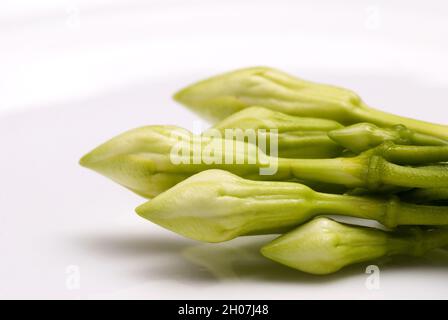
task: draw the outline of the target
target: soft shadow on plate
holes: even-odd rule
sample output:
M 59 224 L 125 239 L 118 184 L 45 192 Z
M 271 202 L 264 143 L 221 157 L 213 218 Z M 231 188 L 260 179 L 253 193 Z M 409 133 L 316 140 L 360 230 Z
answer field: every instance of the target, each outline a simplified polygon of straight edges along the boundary
M 152 235 L 116 236 L 108 234 L 85 237 L 76 241 L 88 253 L 100 254 L 105 258 L 123 260 L 123 259 L 138 260 L 141 265 L 139 268 L 130 268 L 129 273 L 144 281 L 154 277 L 160 280 L 175 280 L 186 283 L 195 283 L 199 282 L 212 283 L 238 281 L 257 281 L 287 283 L 294 285 L 307 284 L 324 284 L 340 281 L 349 277 L 365 275 L 367 266 L 372 265 L 379 266 L 382 272 L 398 272 L 402 270 L 423 268 L 432 270 L 445 269 L 448 265 L 448 252 L 443 250 L 436 250 L 422 257 L 402 257 L 386 258 L 375 261 L 350 266 L 333 275 L 323 276 L 316 276 L 303 273 L 275 263 L 261 256 L 258 249 L 275 237 L 271 236 L 251 237 L 243 237 L 226 243 L 216 244 L 199 243 L 182 238 Z

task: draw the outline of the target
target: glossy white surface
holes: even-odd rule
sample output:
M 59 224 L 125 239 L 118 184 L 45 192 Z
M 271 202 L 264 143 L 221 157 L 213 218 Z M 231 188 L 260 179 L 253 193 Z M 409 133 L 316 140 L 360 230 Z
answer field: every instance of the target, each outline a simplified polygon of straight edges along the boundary
M 144 200 L 100 176 L 77 166 L 78 158 L 99 143 L 129 128 L 147 124 L 174 124 L 193 129 L 198 118 L 170 100 L 171 94 L 185 84 L 221 71 L 254 65 L 270 65 L 311 80 L 331 83 L 354 89 L 371 105 L 396 113 L 428 120 L 448 123 L 447 105 L 448 95 L 448 18 L 448 6 L 442 1 L 428 1 L 419 6 L 403 1 L 375 1 L 346 1 L 344 6 L 318 1 L 281 1 L 190 1 L 107 1 L 75 1 L 62 4 L 58 1 L 1 3 L 0 54 L 0 144 L 2 149 L 0 164 L 0 298 L 183 298 L 215 299 L 404 298 L 448 298 L 448 253 L 438 252 L 421 259 L 404 259 L 380 264 L 380 290 L 369 290 L 366 285 L 365 265 L 355 266 L 336 275 L 323 278 L 304 275 L 264 260 L 257 253 L 257 248 L 267 238 L 246 238 L 219 245 L 200 244 L 174 235 L 137 217 L 132 210 Z

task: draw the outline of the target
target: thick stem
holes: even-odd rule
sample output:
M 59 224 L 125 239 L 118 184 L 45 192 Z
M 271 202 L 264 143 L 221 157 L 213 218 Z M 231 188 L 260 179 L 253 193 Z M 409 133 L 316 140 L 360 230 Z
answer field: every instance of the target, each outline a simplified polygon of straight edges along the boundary
M 385 127 L 401 124 L 404 125 L 410 129 L 415 131 L 421 133 L 434 136 L 443 139 L 448 140 L 448 126 L 413 119 L 392 114 L 375 109 L 363 104 L 360 108 L 356 108 L 353 112 L 353 117 L 358 122 L 369 122 Z
M 448 246 L 448 229 L 434 229 L 436 230 L 431 230 L 424 232 L 423 237 L 422 235 L 423 241 L 422 249 L 423 253 L 424 253 L 431 250 Z
M 313 181 L 344 185 L 351 188 L 358 187 L 363 187 L 365 183 L 362 178 L 366 169 L 366 161 L 362 158 L 359 157 L 355 158 L 346 158 L 324 159 L 289 159 L 291 160 L 282 159 L 283 163 L 287 163 L 290 167 L 292 175 L 297 179 L 309 180 Z
M 395 208 L 389 211 L 389 220 L 393 222 L 391 225 L 448 225 L 448 207 L 442 206 L 430 206 L 411 204 L 402 202 L 402 203 L 397 204 Z
M 396 165 L 384 160 L 379 162 L 377 169 L 375 173 L 377 179 L 383 184 L 390 185 L 413 188 L 441 188 L 448 187 L 448 167 L 443 165 L 437 166 L 408 167 Z
M 440 202 L 448 200 L 448 188 L 428 188 L 426 189 L 416 189 L 409 191 L 400 194 L 400 198 L 410 202 L 417 203 L 423 203 Z
M 443 162 L 448 161 L 448 146 L 410 146 L 394 145 L 388 147 L 384 152 L 383 156 L 387 160 L 397 164 L 402 164 L 415 165 L 432 163 Z
M 319 214 L 327 214 L 347 216 L 378 221 L 381 223 L 385 223 L 386 219 L 385 218 L 387 212 L 387 208 L 389 204 L 386 200 L 372 198 L 343 195 L 335 195 L 331 194 L 317 193 L 316 196 L 314 211 Z
M 404 231 L 404 233 L 400 232 L 396 232 L 390 233 L 387 242 L 387 249 L 388 255 L 401 255 L 422 256 L 431 250 L 444 247 L 448 245 L 448 229 L 444 228 L 440 228 L 427 230 L 423 230 L 417 227 Z
M 324 214 L 331 214 L 348 216 L 372 220 L 376 220 L 387 227 L 394 228 L 399 225 L 448 225 L 448 207 L 436 206 L 426 206 L 404 203 L 400 202 L 398 198 L 392 198 L 388 200 L 384 198 L 371 198 L 317 193 L 315 205 L 313 212 Z
M 433 187 L 437 188 L 448 187 L 448 166 L 442 164 L 440 165 L 413 167 L 402 166 L 391 163 L 384 159 L 382 155 L 369 154 L 350 158 L 320 159 L 279 159 L 279 169 L 278 173 L 282 176 L 291 176 L 300 180 L 320 182 L 343 185 L 350 188 L 362 187 L 375 190 L 384 185 L 411 188 L 429 188 Z M 386 157 L 396 160 L 401 159 L 402 155 L 399 151 L 392 151 L 390 154 L 386 153 Z M 436 157 L 435 153 L 432 153 L 427 156 L 432 159 Z M 423 161 L 423 157 L 417 157 L 416 162 Z
M 448 145 L 448 140 L 442 139 L 436 137 L 423 134 L 416 132 L 415 132 L 411 135 L 410 140 L 410 141 L 413 145 L 428 146 L 441 146 Z

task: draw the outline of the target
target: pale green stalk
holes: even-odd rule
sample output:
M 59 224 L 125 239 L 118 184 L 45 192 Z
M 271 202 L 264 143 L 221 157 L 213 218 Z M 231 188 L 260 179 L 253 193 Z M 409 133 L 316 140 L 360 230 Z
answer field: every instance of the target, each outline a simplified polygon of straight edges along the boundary
M 400 194 L 400 198 L 404 199 L 407 201 L 414 203 L 448 203 L 448 188 L 427 188 L 425 189 L 414 189 Z
M 448 141 L 428 135 L 418 133 L 411 130 L 402 125 L 398 125 L 388 128 L 381 128 L 373 124 L 367 123 L 360 123 L 357 124 L 328 132 L 328 136 L 338 144 L 356 153 L 360 153 L 389 141 L 399 145 L 433 146 L 444 146 L 448 145 Z

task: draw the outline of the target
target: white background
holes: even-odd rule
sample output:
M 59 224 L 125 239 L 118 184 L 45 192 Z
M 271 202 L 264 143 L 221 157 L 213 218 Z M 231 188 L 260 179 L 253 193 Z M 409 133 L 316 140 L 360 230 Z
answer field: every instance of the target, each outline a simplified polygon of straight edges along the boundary
M 257 248 L 266 238 L 241 239 L 222 245 L 205 245 L 186 240 L 138 218 L 133 211 L 143 200 L 105 179 L 78 166 L 77 159 L 99 143 L 122 131 L 144 124 L 175 124 L 192 129 L 197 117 L 170 100 L 171 94 L 188 83 L 221 72 L 246 66 L 265 65 L 279 68 L 306 79 L 348 87 L 358 92 L 368 104 L 395 113 L 448 124 L 448 6 L 445 1 L 218 1 L 204 0 L 116 1 L 2 0 L 0 8 L 0 298 L 256 298 L 275 299 L 336 298 L 447 298 L 448 255 L 440 251 L 422 259 L 381 262 L 381 290 L 367 290 L 364 264 L 326 278 L 311 277 L 265 261 L 257 253 Z

